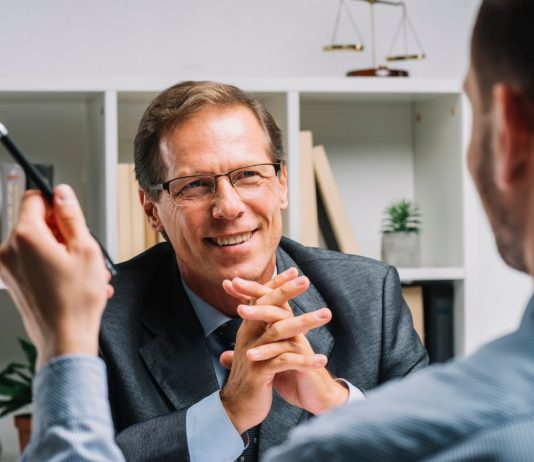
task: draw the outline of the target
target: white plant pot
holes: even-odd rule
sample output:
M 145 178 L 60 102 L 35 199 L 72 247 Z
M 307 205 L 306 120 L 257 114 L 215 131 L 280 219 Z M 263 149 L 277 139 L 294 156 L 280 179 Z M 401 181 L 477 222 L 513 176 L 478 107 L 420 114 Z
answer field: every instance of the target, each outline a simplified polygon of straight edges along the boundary
M 396 267 L 416 267 L 420 266 L 420 237 L 418 233 L 410 232 L 392 232 L 382 234 L 382 261 Z

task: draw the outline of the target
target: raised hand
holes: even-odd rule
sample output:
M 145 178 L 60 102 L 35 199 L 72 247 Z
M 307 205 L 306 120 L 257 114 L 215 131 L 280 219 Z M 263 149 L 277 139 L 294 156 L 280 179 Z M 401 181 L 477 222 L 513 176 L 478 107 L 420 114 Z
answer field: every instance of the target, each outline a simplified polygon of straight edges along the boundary
M 226 291 L 241 300 L 255 300 L 255 306 L 242 305 L 238 306 L 238 314 L 246 320 L 262 321 L 266 332 L 258 341 L 259 345 L 246 351 L 247 357 L 250 361 L 263 362 L 282 360 L 288 353 L 305 356 L 313 355 L 313 351 L 304 334 L 310 329 L 306 318 L 313 316 L 319 318 L 324 316 L 324 323 L 330 322 L 331 312 L 326 308 L 294 318 L 287 301 L 305 291 L 309 286 L 309 281 L 304 277 L 292 280 L 296 275 L 296 269 L 287 272 L 282 273 L 270 282 L 271 287 L 237 278 L 224 284 Z M 277 392 L 289 403 L 302 408 L 314 414 L 319 414 L 334 407 L 345 403 L 348 398 L 348 390 L 333 378 L 325 367 L 310 369 L 287 368 L 276 375 L 272 384 Z M 222 364 L 228 368 L 232 363 L 232 352 L 225 352 L 221 358 Z M 301 289 L 298 293 L 291 290 L 291 285 L 300 280 Z
M 35 191 L 27 192 L 22 201 L 18 222 L 8 238 L 0 247 L 0 274 L 21 315 L 27 332 L 38 351 L 37 368 L 41 367 L 50 359 L 60 354 L 79 353 L 98 355 L 98 333 L 101 317 L 107 300 L 114 291 L 109 284 L 110 274 L 106 269 L 100 249 L 87 228 L 80 206 L 72 189 L 64 184 L 55 188 L 53 208 L 48 205 L 41 194 Z
M 263 421 L 269 412 L 272 402 L 273 382 L 279 374 L 288 371 L 308 371 L 324 367 L 328 359 L 323 355 L 316 355 L 311 349 L 305 350 L 298 345 L 292 345 L 287 340 L 311 329 L 321 326 L 330 320 L 330 311 L 326 309 L 294 318 L 290 310 L 274 306 L 268 308 L 261 306 L 266 313 L 259 320 L 254 319 L 254 313 L 251 313 L 251 319 L 244 320 L 237 335 L 235 351 L 222 353 L 220 362 L 226 366 L 232 365 L 226 385 L 221 390 L 221 401 L 230 419 L 240 434 Z M 285 297 L 292 298 L 305 291 L 308 285 L 306 278 L 298 278 L 285 283 L 278 291 L 283 292 Z M 278 344 L 277 354 L 266 360 L 256 360 L 253 355 L 257 349 L 266 345 Z M 271 320 L 278 321 L 282 317 L 286 323 L 278 322 L 271 324 Z M 256 308 L 246 305 L 238 309 Z M 266 354 L 261 349 L 259 354 Z

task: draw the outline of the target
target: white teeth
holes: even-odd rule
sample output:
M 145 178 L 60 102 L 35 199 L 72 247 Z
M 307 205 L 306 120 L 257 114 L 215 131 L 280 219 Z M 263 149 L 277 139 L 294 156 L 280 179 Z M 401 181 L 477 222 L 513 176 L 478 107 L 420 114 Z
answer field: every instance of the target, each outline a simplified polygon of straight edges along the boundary
M 252 235 L 252 232 L 249 232 L 238 235 L 235 235 L 230 237 L 218 238 L 218 237 L 211 240 L 219 246 L 224 246 L 240 244 L 250 239 Z

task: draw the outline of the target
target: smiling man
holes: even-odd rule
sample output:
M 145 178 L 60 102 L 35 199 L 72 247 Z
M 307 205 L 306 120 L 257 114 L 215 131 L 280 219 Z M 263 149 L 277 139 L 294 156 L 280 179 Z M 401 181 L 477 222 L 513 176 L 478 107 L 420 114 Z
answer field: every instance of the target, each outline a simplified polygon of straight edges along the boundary
M 280 130 L 264 106 L 233 86 L 209 82 L 183 82 L 159 94 L 143 115 L 135 141 L 135 165 L 143 208 L 153 228 L 169 240 L 122 264 L 113 284 L 116 293 L 105 311 L 100 338 L 102 356 L 108 367 L 111 406 L 119 445 L 128 460 L 191 460 L 196 461 L 259 460 L 265 450 L 284 441 L 290 429 L 308 418 L 362 397 L 362 392 L 427 365 L 427 356 L 413 328 L 411 317 L 403 300 L 396 269 L 366 258 L 309 248 L 283 237 L 281 211 L 287 207 L 287 176 Z M 258 306 L 240 306 L 239 290 L 254 282 L 268 292 L 258 292 Z M 268 291 L 289 282 L 282 299 L 269 298 Z M 238 309 L 249 318 L 239 327 Z M 220 357 L 230 373 L 218 362 Z

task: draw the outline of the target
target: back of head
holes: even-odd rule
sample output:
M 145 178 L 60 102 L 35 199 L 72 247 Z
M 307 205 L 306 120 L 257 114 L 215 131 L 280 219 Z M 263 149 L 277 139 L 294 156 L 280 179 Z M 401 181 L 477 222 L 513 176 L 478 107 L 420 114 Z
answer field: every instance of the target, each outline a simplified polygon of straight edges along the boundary
M 468 87 L 477 93 L 475 100 L 473 137 L 468 156 L 470 169 L 487 212 L 501 257 L 513 268 L 534 274 L 534 260 L 528 264 L 528 258 L 534 258 L 534 242 L 529 238 L 534 230 L 532 226 L 534 215 L 534 134 L 534 48 L 532 44 L 532 29 L 534 22 L 534 0 L 483 0 L 473 32 L 471 55 L 471 67 L 474 86 Z
M 473 33 L 471 55 L 471 59 L 477 78 L 483 103 L 486 108 L 490 105 L 492 87 L 497 83 L 503 83 L 520 92 L 534 101 L 534 52 L 532 30 L 534 23 L 534 0 L 484 0 L 479 12 Z
M 167 133 L 185 122 L 205 108 L 224 108 L 234 106 L 244 106 L 252 112 L 265 133 L 267 142 L 273 161 L 283 159 L 284 155 L 281 132 L 271 115 L 259 101 L 249 96 L 241 90 L 234 86 L 210 81 L 186 81 L 168 88 L 157 96 L 147 108 L 141 120 L 134 143 L 134 156 L 136 177 L 141 188 L 145 190 L 151 199 L 157 200 L 159 191 L 148 191 L 148 185 L 164 181 L 167 173 L 160 152 L 160 141 Z

